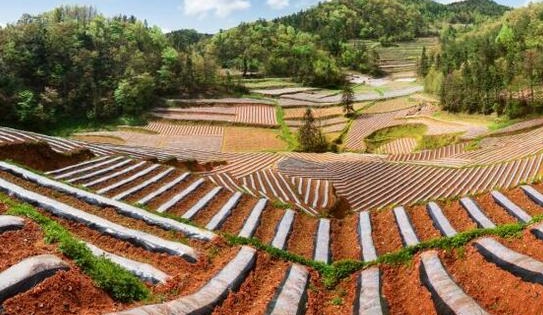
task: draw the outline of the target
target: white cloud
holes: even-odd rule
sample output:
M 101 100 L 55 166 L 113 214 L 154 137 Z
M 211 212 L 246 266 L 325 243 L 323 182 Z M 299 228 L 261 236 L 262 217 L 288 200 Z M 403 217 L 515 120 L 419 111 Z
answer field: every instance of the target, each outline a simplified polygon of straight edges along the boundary
M 267 4 L 272 8 L 278 10 L 282 9 L 288 6 L 289 4 L 289 0 L 267 0 Z
M 184 11 L 186 15 L 193 15 L 201 17 L 205 17 L 208 13 L 213 12 L 217 16 L 223 18 L 229 16 L 232 12 L 249 8 L 252 4 L 247 0 L 184 0 Z

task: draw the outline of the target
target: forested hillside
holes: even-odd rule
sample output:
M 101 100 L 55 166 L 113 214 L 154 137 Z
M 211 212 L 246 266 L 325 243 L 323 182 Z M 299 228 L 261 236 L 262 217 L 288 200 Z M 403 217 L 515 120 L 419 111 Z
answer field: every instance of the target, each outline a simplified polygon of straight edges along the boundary
M 319 36 L 297 30 L 294 27 L 267 21 L 260 21 L 250 24 L 243 24 L 230 30 L 221 32 L 213 37 L 208 49 L 215 52 L 217 59 L 224 68 L 238 68 L 242 71 L 244 76 L 251 72 L 258 72 L 262 74 L 274 76 L 289 76 L 300 82 L 317 86 L 334 86 L 342 83 L 343 77 L 342 66 L 350 66 L 355 69 L 367 72 L 377 71 L 377 58 L 372 51 L 361 47 L 354 47 L 338 42 L 340 46 L 337 52 L 332 53 L 319 43 Z
M 460 33 L 451 28 L 442 34 L 441 43 L 441 51 L 428 58 L 432 67 L 426 79 L 428 90 L 440 93 L 443 106 L 448 111 L 457 111 L 506 114 L 512 117 L 519 117 L 532 113 L 541 113 L 543 109 L 543 102 L 541 85 L 543 81 L 543 25 L 543 4 L 532 4 L 527 7 L 511 11 L 498 21 L 489 22 L 467 33 Z
M 411 40 L 416 37 L 437 35 L 443 25 L 451 23 L 472 24 L 503 15 L 509 8 L 498 4 L 491 0 L 468 0 L 445 5 L 429 0 L 334 0 L 327 2 L 322 2 L 317 6 L 292 15 L 276 19 L 276 22 L 292 26 L 303 31 L 312 32 L 319 35 L 325 43 L 332 49 L 335 41 L 347 41 L 351 39 L 374 39 L 386 44 L 404 40 Z
M 152 28 L 132 17 L 121 16 L 107 19 L 90 7 L 61 7 L 50 12 L 35 16 L 25 15 L 16 23 L 0 30 L 0 119 L 2 123 L 14 124 L 35 129 L 42 127 L 65 124 L 69 121 L 101 121 L 126 116 L 131 117 L 136 116 L 152 105 L 157 96 L 163 95 L 200 92 L 210 88 L 215 88 L 218 83 L 217 70 L 214 59 L 192 49 L 187 36 L 171 35 L 169 40 L 159 28 Z
M 437 35 L 442 28 L 450 23 L 473 24 L 500 16 L 509 9 L 490 0 L 470 0 L 452 5 L 445 5 L 429 0 L 336 0 L 322 3 L 307 10 L 271 21 L 260 20 L 254 23 L 244 23 L 235 28 L 221 32 L 213 37 L 210 50 L 215 52 L 219 62 L 224 67 L 240 69 L 244 75 L 253 72 L 274 76 L 290 76 L 303 83 L 320 86 L 333 86 L 341 82 L 341 67 L 375 75 L 380 73 L 378 53 L 372 48 L 355 39 L 370 39 L 379 41 L 384 46 L 391 45 L 399 41 L 408 41 L 423 36 Z

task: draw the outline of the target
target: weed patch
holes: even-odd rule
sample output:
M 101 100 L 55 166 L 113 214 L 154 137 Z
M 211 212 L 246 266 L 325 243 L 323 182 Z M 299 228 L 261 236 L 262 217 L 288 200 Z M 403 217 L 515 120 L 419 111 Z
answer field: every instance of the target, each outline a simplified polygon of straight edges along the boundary
M 459 140 L 459 134 L 445 134 L 441 135 L 424 135 L 420 140 L 415 150 L 426 150 L 437 149 L 453 144 L 457 143 Z

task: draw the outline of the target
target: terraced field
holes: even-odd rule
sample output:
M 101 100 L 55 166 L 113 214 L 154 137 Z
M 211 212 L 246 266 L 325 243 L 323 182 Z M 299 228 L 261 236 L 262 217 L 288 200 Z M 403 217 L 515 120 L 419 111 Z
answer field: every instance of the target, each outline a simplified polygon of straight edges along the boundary
M 282 96 L 279 101 L 279 105 L 286 108 L 291 107 L 311 106 L 312 107 L 329 107 L 334 104 L 339 104 L 341 101 L 341 93 L 337 92 L 333 93 L 320 93 L 316 92 L 312 93 L 305 92 L 305 93 L 290 94 Z M 378 91 L 361 93 L 355 93 L 354 101 L 361 102 L 383 100 L 407 96 L 424 91 L 423 87 L 418 85 L 411 86 L 397 89 L 392 89 L 379 93 Z
M 484 126 L 456 121 L 446 121 L 437 119 L 430 117 L 433 107 L 419 107 L 417 106 L 395 111 L 373 114 L 363 114 L 354 121 L 347 136 L 346 145 L 347 150 L 363 152 L 367 147 L 364 140 L 373 133 L 379 130 L 391 127 L 412 124 L 416 124 L 425 125 L 427 129 L 426 134 L 427 135 L 459 134 L 461 139 L 466 140 L 470 140 L 486 134 L 489 129 Z
M 207 107 L 203 106 L 184 108 L 158 108 L 153 111 L 154 117 L 166 120 L 194 122 L 219 122 L 242 125 L 263 126 L 275 127 L 278 124 L 275 116 L 275 108 L 269 105 L 255 104 L 236 105 L 234 104 L 227 107 L 217 106 L 213 106 Z
M 280 162 L 278 167 L 281 172 L 290 176 L 298 176 L 332 180 L 339 196 L 345 196 L 354 211 L 383 207 L 393 204 L 410 204 L 418 201 L 452 197 L 456 196 L 481 192 L 497 187 L 503 188 L 512 187 L 524 182 L 529 181 L 541 176 L 543 155 L 538 155 L 522 159 L 490 165 L 461 168 L 439 167 L 425 165 L 371 162 L 364 163 L 354 162 L 340 162 L 323 165 L 319 168 L 312 167 L 311 164 L 298 160 L 287 160 Z M 307 164 L 306 168 L 300 165 Z
M 434 47 L 438 45 L 438 38 L 419 38 L 413 41 L 402 43 L 389 47 L 377 47 L 377 52 L 380 57 L 380 68 L 389 74 L 396 78 L 412 77 L 416 77 L 416 69 L 417 63 L 422 53 L 423 46 L 429 51 Z M 375 44 L 372 42 L 366 42 L 366 45 L 370 45 Z
M 402 138 L 390 142 L 383 145 L 378 148 L 375 153 L 380 154 L 386 154 L 397 155 L 409 153 L 413 152 L 416 147 L 417 147 L 417 143 L 416 139 L 412 138 Z
M 155 132 L 162 135 L 182 136 L 183 135 L 210 136 L 222 136 L 224 133 L 224 128 L 220 126 L 206 125 L 189 125 L 173 124 L 158 122 L 150 122 L 144 129 Z
M 460 168 L 417 165 L 415 157 L 406 164 L 388 161 L 386 156 L 354 154 L 252 153 L 237 154 L 188 150 L 164 150 L 141 147 L 107 146 L 44 136 L 2 127 L 3 149 L 25 144 L 29 153 L 37 141 L 46 142 L 52 152 L 72 152 L 88 150 L 97 156 L 73 162 L 59 168 L 44 160 L 40 173 L 0 160 L 0 193 L 0 219 L 1 261 L 0 280 L 0 303 L 4 313 L 63 314 L 67 313 L 114 314 L 212 313 L 217 314 L 349 314 L 353 313 L 430 314 L 466 313 L 495 314 L 513 313 L 536 314 L 542 306 L 543 232 L 539 217 L 543 214 L 543 184 L 519 185 L 541 175 L 542 155 L 497 150 L 503 161 L 499 163 Z M 94 274 L 81 267 L 80 262 L 61 251 L 63 238 L 44 245 L 45 234 L 53 231 L 43 224 L 58 225 L 96 257 L 113 263 L 149 291 L 150 299 L 126 302 L 98 283 Z M 189 156 L 201 156 L 200 162 L 223 160 L 229 162 L 201 174 L 158 162 Z M 327 213 L 341 198 L 347 199 L 351 210 Z M 444 244 L 461 244 L 463 249 L 444 250 Z M 451 147 L 433 156 L 446 155 L 459 148 Z M 294 207 L 283 209 L 276 201 L 282 201 Z M 462 196 L 458 199 L 438 199 L 446 196 Z M 14 202 L 27 202 L 35 207 L 18 205 Z M 381 205 L 389 205 L 386 211 L 376 211 Z M 533 129 L 523 135 L 537 137 Z M 513 230 L 519 237 L 506 237 Z
M 420 104 L 420 102 L 406 98 L 398 98 L 400 99 L 395 99 L 377 102 L 374 103 L 363 111 L 366 114 L 376 114 L 397 111 L 412 108 Z
M 345 115 L 344 114 L 343 109 L 337 105 L 333 107 L 325 108 L 320 108 L 312 109 L 312 113 L 314 118 L 318 119 L 331 118 Z M 284 118 L 287 120 L 302 120 L 304 115 L 306 111 L 306 108 L 293 108 L 291 109 L 286 109 L 285 111 Z
M 220 130 L 208 130 L 197 128 L 199 129 L 191 129 L 198 134 L 185 135 L 167 134 L 178 132 L 173 130 L 167 130 L 165 134 L 149 134 L 136 131 L 101 131 L 76 134 L 75 138 L 80 140 L 107 144 L 111 143 L 132 146 L 138 146 L 150 144 L 157 148 L 181 148 L 212 151 L 221 151 L 223 139 L 224 131 Z M 197 133 L 216 133 L 215 135 L 211 134 L 201 135 Z M 111 141 L 111 138 L 121 140 L 119 141 Z
M 410 112 L 410 108 L 402 110 L 378 114 L 369 114 L 361 116 L 354 121 L 348 134 L 346 141 L 346 149 L 350 150 L 363 152 L 366 148 L 364 140 L 366 138 L 374 132 L 378 130 L 393 126 L 400 125 L 403 123 L 400 119 L 406 116 Z
M 278 130 L 266 128 L 232 127 L 225 127 L 223 142 L 222 151 L 227 152 L 244 152 L 273 151 L 283 151 L 287 149 L 287 145 L 284 141 L 280 139 Z

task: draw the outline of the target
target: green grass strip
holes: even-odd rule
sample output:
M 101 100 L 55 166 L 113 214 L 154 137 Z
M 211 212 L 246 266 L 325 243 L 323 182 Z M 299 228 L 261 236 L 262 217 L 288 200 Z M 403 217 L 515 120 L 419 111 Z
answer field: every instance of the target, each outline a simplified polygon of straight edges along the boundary
M 505 238 L 519 237 L 522 231 L 532 225 L 543 221 L 543 215 L 535 217 L 528 223 L 516 223 L 503 225 L 490 229 L 476 229 L 459 233 L 452 237 L 443 237 L 429 240 L 416 245 L 403 248 L 396 252 L 386 254 L 379 256 L 377 260 L 366 262 L 355 260 L 343 260 L 333 263 L 332 275 L 328 275 L 324 274 L 325 280 L 325 284 L 329 287 L 333 287 L 342 279 L 357 271 L 369 266 L 380 265 L 392 265 L 405 264 L 411 261 L 417 253 L 427 250 L 436 249 L 450 250 L 463 247 L 473 240 L 485 236 L 493 236 Z
M 282 140 L 286 142 L 288 146 L 288 150 L 291 151 L 295 150 L 300 146 L 296 137 L 291 131 L 284 119 L 284 114 L 285 116 L 284 110 L 281 106 L 277 105 L 276 108 L 276 116 L 278 124 L 280 127 L 280 134 L 279 136 Z
M 148 298 L 150 294 L 149 289 L 134 275 L 122 267 L 103 257 L 98 257 L 94 256 L 84 243 L 74 237 L 63 227 L 55 221 L 43 215 L 30 205 L 25 203 L 20 203 L 13 201 L 6 195 L 0 193 L 0 201 L 9 207 L 7 214 L 12 215 L 26 217 L 40 225 L 45 235 L 45 242 L 50 244 L 54 243 L 58 245 L 60 252 L 73 260 L 78 267 L 93 280 L 96 286 L 102 289 L 110 295 L 115 301 L 126 302 L 139 301 Z

